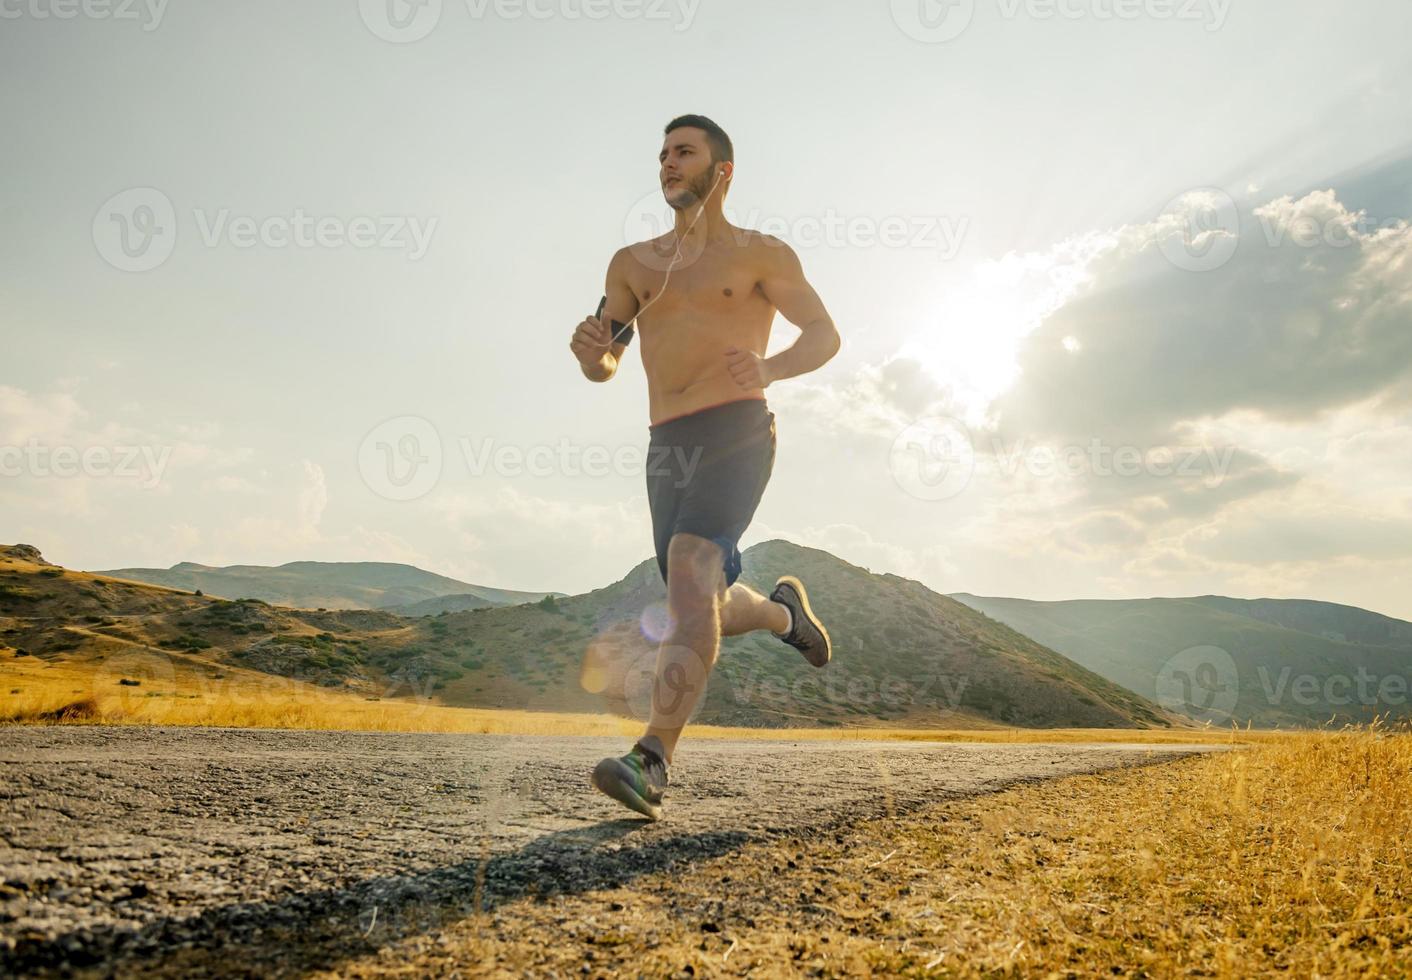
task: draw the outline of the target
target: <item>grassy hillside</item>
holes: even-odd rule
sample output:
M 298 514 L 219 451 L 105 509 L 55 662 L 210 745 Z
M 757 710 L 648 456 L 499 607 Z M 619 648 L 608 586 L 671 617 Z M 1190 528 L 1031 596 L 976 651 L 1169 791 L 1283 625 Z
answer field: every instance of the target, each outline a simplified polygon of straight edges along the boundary
M 490 601 L 474 594 L 457 594 L 436 597 L 407 604 L 383 607 L 385 611 L 408 617 L 436 616 L 444 612 L 463 612 L 503 604 Z M 544 597 L 540 594 L 534 601 Z
M 1164 678 L 1200 662 L 1229 664 L 1234 702 L 1227 712 L 1236 722 L 1267 726 L 1367 722 L 1377 714 L 1408 717 L 1412 671 L 1412 624 L 1348 606 L 1302 600 L 1241 600 L 1215 596 L 1129 600 L 1079 600 L 1048 602 L 957 594 L 959 600 L 1062 653 L 1099 674 L 1147 698 L 1157 697 Z M 1193 704 L 1189 713 L 1201 718 L 1200 704 Z
M 814 607 L 829 626 L 834 642 L 834 662 L 820 672 L 806 665 L 797 652 L 765 633 L 726 639 L 696 720 L 712 724 L 780 727 L 796 725 L 854 726 L 887 724 L 919 727 L 978 724 L 1095 727 L 1168 725 L 1171 718 L 1151 704 L 1011 630 L 911 580 L 868 572 L 822 551 L 771 540 L 744 552 L 742 580 L 765 594 L 785 571 L 799 575 L 809 586 Z M 644 680 L 655 662 L 656 640 L 665 617 L 665 592 L 654 560 L 648 559 L 615 584 L 586 594 L 508 609 L 487 609 L 435 617 L 427 627 L 453 649 L 473 649 L 468 677 L 447 683 L 448 695 L 468 700 L 472 683 L 513 705 L 581 711 L 584 682 L 622 713 L 645 713 Z M 603 671 L 597 679 L 580 676 L 586 650 Z
M 584 595 L 418 618 L 400 617 L 384 610 L 298 610 L 250 599 L 234 601 L 42 565 L 31 556 L 0 552 L 0 673 L 60 669 L 77 678 L 86 671 L 108 688 L 132 680 L 131 697 L 174 697 L 176 674 L 213 692 L 261 678 L 272 689 L 320 689 L 363 699 L 556 712 L 642 714 L 641 687 L 656 660 L 652 634 L 662 623 L 664 591 L 653 560 L 645 561 L 617 583 Z M 785 569 L 802 576 L 835 637 L 835 662 L 821 671 L 807 666 L 797 652 L 767 634 L 727 639 L 695 723 L 763 727 L 885 725 L 922 728 L 996 726 L 1102 728 L 1167 725 L 1171 719 L 1152 705 L 1032 641 L 911 580 L 872 574 L 821 551 L 770 541 L 746 551 L 744 578 L 765 592 Z M 582 668 L 588 658 L 607 669 L 585 686 Z M 24 701 L 24 685 L 10 684 L 10 705 Z
M 1202 596 L 1193 601 L 1227 612 L 1340 642 L 1391 648 L 1412 654 L 1412 623 L 1350 606 L 1314 600 L 1240 599 L 1217 596 Z
M 465 596 L 486 607 L 537 601 L 547 593 L 506 590 L 469 584 L 404 564 L 377 562 L 336 563 L 301 561 L 274 567 L 247 565 L 212 567 L 184 561 L 168 569 L 126 568 L 94 572 L 101 576 L 149 583 L 187 591 L 197 591 L 230 599 L 252 598 L 274 604 L 305 608 L 360 609 L 397 607 L 447 596 Z

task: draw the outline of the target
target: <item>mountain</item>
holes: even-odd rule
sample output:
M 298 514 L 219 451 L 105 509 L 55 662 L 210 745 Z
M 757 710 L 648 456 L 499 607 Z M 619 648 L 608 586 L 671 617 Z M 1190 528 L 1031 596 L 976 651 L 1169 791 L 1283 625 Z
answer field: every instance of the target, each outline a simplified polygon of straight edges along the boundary
M 53 567 L 0 551 L 0 646 L 113 683 L 116 662 L 141 664 L 155 680 L 140 688 L 145 697 L 177 696 L 157 683 L 177 665 L 215 677 L 290 679 L 366 698 L 418 698 L 449 705 L 564 711 L 612 712 L 640 718 L 665 613 L 664 591 L 654 558 L 643 561 L 617 583 L 580 595 L 410 619 L 385 610 L 286 609 L 255 599 L 230 600 Z M 807 665 L 796 651 L 766 633 L 727 638 L 694 722 L 756 726 L 1057 727 L 1171 726 L 1174 716 L 999 623 L 908 578 L 873 574 L 822 551 L 772 540 L 744 552 L 743 579 L 765 593 L 786 570 L 804 579 L 835 640 L 835 661 L 821 671 Z
M 1075 600 L 1047 602 L 959 593 L 952 597 L 1056 650 L 1126 688 L 1197 719 L 1268 727 L 1369 721 L 1375 714 L 1412 715 L 1412 624 L 1347 605 L 1307 600 L 1239 599 L 1217 596 L 1123 600 Z
M 184 561 L 167 569 L 135 568 L 112 569 L 93 573 L 105 577 L 136 581 L 233 599 L 249 598 L 297 608 L 364 609 L 402 606 L 448 596 L 469 596 L 489 607 L 537 601 L 549 593 L 513 591 L 473 585 L 404 564 L 376 562 L 338 563 L 299 561 L 275 567 L 248 565 L 213 567 Z
M 833 641 L 835 661 L 813 678 L 794 651 L 765 633 L 725 639 L 702 713 L 727 723 L 743 723 L 746 717 L 788 723 L 861 724 L 884 722 L 895 725 L 996 723 L 1030 727 L 1100 727 L 1170 725 L 1170 715 L 1022 635 L 913 580 L 889 574 L 876 574 L 819 550 L 776 539 L 750 547 L 743 555 L 741 580 L 767 595 L 781 574 L 796 574 L 809 586 L 812 606 L 828 627 Z M 646 608 L 646 629 L 607 633 L 603 641 L 651 651 L 652 611 L 665 597 L 655 562 L 647 561 L 621 582 L 577 599 L 597 604 L 614 618 L 625 619 Z

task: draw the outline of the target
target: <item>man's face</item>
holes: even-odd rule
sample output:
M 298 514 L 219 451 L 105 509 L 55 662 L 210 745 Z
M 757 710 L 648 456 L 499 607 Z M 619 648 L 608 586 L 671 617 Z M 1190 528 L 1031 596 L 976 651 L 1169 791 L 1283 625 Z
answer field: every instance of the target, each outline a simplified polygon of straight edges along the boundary
M 693 127 L 680 127 L 666 135 L 659 158 L 661 167 L 659 176 L 665 200 L 675 210 L 695 206 L 710 193 L 716 172 L 712 165 L 710 148 L 704 131 Z

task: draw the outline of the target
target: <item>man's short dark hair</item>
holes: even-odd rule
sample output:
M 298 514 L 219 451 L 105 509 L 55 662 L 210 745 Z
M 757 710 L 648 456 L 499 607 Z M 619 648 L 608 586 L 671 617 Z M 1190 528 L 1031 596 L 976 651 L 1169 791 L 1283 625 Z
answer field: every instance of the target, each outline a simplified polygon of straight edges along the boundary
M 712 163 L 727 162 L 734 162 L 733 142 L 723 129 L 712 120 L 702 115 L 694 114 L 685 114 L 674 119 L 664 128 L 664 136 L 679 128 L 689 127 L 698 128 L 704 131 L 712 154 Z

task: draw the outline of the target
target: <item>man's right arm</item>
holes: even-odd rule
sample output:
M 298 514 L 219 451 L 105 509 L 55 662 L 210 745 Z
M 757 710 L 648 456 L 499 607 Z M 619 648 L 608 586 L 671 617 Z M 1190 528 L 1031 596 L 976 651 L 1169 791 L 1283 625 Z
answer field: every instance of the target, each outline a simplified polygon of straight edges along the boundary
M 570 345 L 579 361 L 582 372 L 590 381 L 601 382 L 610 380 L 615 374 L 627 345 L 626 341 L 614 339 L 610 331 L 612 323 L 629 323 L 638 313 L 638 302 L 630 287 L 627 277 L 628 262 L 632 258 L 625 247 L 614 254 L 605 277 L 605 301 L 599 314 L 585 319 L 576 330 Z M 626 331 L 620 331 L 631 340 L 631 335 Z

